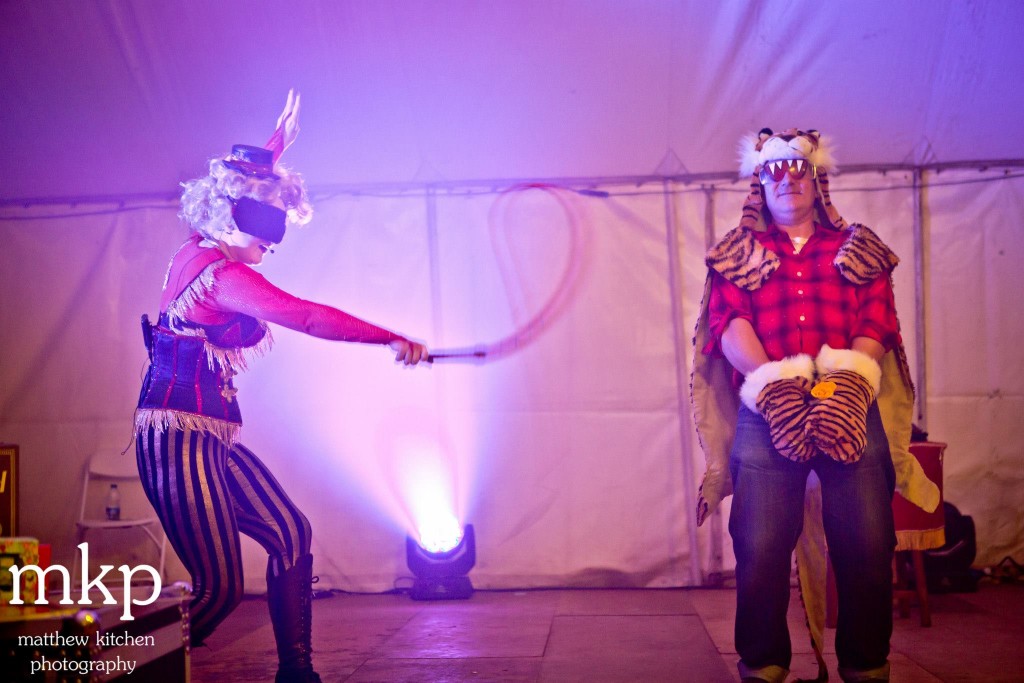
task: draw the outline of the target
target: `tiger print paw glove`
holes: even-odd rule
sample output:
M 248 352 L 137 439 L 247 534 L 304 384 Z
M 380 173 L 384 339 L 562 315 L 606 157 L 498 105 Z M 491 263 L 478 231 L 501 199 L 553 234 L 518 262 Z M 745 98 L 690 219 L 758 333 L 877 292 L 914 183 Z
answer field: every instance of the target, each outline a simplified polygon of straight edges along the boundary
M 812 405 L 805 431 L 808 441 L 825 454 L 841 463 L 854 463 L 862 457 L 867 442 L 866 427 L 867 411 L 879 391 L 881 380 L 881 368 L 873 358 L 859 351 L 844 349 L 833 349 L 826 344 L 821 350 L 815 362 L 819 377 L 817 384 L 811 389 Z
M 814 361 L 809 355 L 800 354 L 762 365 L 747 375 L 740 391 L 740 397 L 745 406 L 763 416 L 768 424 L 773 445 L 783 457 L 796 462 L 808 461 L 817 452 L 805 435 L 805 424 L 811 408 L 809 391 L 814 373 Z

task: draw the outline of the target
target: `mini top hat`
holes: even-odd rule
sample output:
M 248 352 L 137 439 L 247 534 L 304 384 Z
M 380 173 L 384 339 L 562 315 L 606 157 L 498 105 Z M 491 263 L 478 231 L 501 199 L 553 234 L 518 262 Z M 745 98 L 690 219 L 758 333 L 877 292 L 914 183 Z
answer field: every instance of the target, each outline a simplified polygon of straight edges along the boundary
M 270 179 L 277 180 L 281 177 L 274 173 L 273 166 L 273 154 L 271 150 L 251 145 L 237 144 L 232 147 L 231 153 L 223 162 L 225 166 L 246 175 L 261 179 Z

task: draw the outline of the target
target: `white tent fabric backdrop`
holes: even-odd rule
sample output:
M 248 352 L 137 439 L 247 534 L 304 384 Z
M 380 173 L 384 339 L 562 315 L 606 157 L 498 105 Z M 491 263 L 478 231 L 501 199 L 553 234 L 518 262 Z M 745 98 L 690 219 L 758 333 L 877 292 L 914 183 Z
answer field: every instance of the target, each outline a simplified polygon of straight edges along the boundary
M 694 585 L 732 562 L 727 535 L 714 539 L 712 527 L 693 529 L 693 493 L 704 467 L 689 419 L 687 387 L 691 336 L 704 278 L 705 214 L 710 196 L 716 236 L 736 224 L 743 182 L 705 187 L 654 183 L 639 186 L 603 185 L 608 197 L 563 192 L 586 239 L 575 255 L 582 267 L 567 303 L 530 345 L 494 362 L 397 369 L 381 348 L 322 341 L 277 328 L 275 350 L 239 378 L 245 442 L 266 461 L 312 520 L 317 571 L 326 586 L 367 592 L 390 589 L 405 570 L 404 542 L 422 493 L 447 489 L 458 514 L 477 528 L 479 561 L 472 578 L 478 587 Z M 5 211 L 0 227 L 0 348 L 6 349 L 0 367 L 0 433 L 23 446 L 26 532 L 54 541 L 59 561 L 70 558 L 76 486 L 86 455 L 102 444 L 126 445 L 144 359 L 137 316 L 154 311 L 166 261 L 185 235 L 171 203 L 160 206 L 37 207 Z M 318 201 L 314 223 L 293 233 L 261 269 L 273 282 L 305 298 L 329 303 L 441 346 L 468 346 L 501 338 L 523 323 L 551 294 L 568 260 L 568 216 L 549 194 L 530 189 L 501 197 L 504 210 L 491 216 L 497 193 L 458 188 L 387 196 L 341 194 Z M 1003 340 L 1022 338 L 1024 321 L 1015 300 L 1023 284 L 1019 268 L 1022 246 L 1011 232 L 1024 196 L 1024 182 L 997 171 L 958 170 L 929 175 L 925 210 L 928 426 L 934 439 L 948 442 L 945 496 L 978 523 L 979 564 L 1024 552 L 1019 418 L 1023 394 L 1020 350 Z M 917 368 L 912 180 L 909 173 L 860 173 L 836 177 L 834 199 L 845 216 L 873 226 L 904 259 L 896 274 L 896 293 L 912 368 Z M 262 590 L 262 551 L 248 543 L 245 556 L 248 588 Z
M 1019 158 L 1024 154 L 1024 129 L 1017 120 L 1024 107 L 1024 88 L 1014 87 L 1024 69 L 1019 27 L 1024 23 L 1024 4 L 1010 0 L 866 0 L 824 4 L 817 0 L 477 0 L 348 2 L 295 0 L 284 7 L 270 0 L 214 0 L 185 8 L 178 0 L 67 2 L 0 2 L 0 90 L 4 95 L 0 142 L 12 169 L 0 187 L 0 199 L 165 193 L 196 174 L 197 162 L 238 142 L 263 143 L 290 87 L 303 92 L 302 135 L 287 159 L 315 184 L 646 175 L 656 171 L 720 172 L 735 168 L 733 147 L 740 133 L 770 127 L 816 127 L 836 137 L 843 165 L 917 163 Z
M 921 418 L 935 440 L 946 441 L 946 497 L 978 523 L 979 565 L 1024 556 L 1022 278 L 1024 164 L 1022 2 L 925 0 L 822 3 L 817 0 L 449 0 L 444 3 L 226 0 L 203 2 L 0 2 L 0 146 L 6 158 L 0 192 L 0 440 L 22 445 L 22 532 L 53 542 L 56 560 L 70 566 L 80 475 L 90 452 L 110 442 L 125 447 L 144 360 L 137 317 L 155 311 L 166 262 L 186 234 L 175 218 L 177 184 L 204 172 L 202 160 L 235 144 L 264 142 L 291 86 L 302 92 L 302 135 L 286 157 L 316 191 L 314 223 L 291 236 L 262 269 L 274 283 L 443 347 L 494 341 L 527 322 L 555 290 L 570 256 L 571 221 L 552 194 L 529 190 L 498 198 L 515 183 L 554 178 L 583 236 L 572 287 L 529 346 L 496 362 L 400 370 L 377 348 L 332 344 L 278 329 L 276 350 L 239 379 L 246 442 L 266 460 L 313 521 L 317 570 L 327 587 L 384 591 L 404 574 L 403 538 L 437 490 L 478 531 L 479 561 L 472 578 L 478 587 L 694 585 L 732 564 L 724 514 L 699 531 L 692 524 L 695 489 L 704 468 L 687 406 L 690 342 L 705 272 L 705 243 L 735 225 L 746 184 L 727 180 L 739 134 L 765 127 L 818 127 L 835 138 L 841 168 L 882 171 L 839 174 L 832 183 L 841 213 L 875 228 L 904 259 L 895 277 L 904 337 L 921 389 Z M 246 545 L 248 588 L 263 588 L 261 551 Z M 922 201 L 921 243 L 915 241 L 915 197 Z M 913 191 L 913 170 L 924 171 L 925 191 Z

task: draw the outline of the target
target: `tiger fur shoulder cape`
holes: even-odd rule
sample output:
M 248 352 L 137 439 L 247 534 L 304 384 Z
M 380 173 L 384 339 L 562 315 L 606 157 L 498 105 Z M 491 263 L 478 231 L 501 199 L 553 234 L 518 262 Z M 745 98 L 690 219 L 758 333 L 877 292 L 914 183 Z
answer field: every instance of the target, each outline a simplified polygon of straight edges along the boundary
M 696 515 L 698 527 L 732 491 L 728 460 L 734 438 L 739 402 L 738 392 L 732 386 L 732 366 L 721 354 L 706 355 L 702 351 L 709 340 L 708 307 L 713 270 L 749 292 L 758 289 L 780 267 L 779 257 L 757 241 L 750 227 L 742 224 L 730 232 L 707 253 L 706 262 L 709 268 L 694 339 L 695 351 L 691 377 L 691 400 L 698 437 L 706 459 L 706 472 L 698 494 Z M 882 381 L 877 400 L 896 472 L 897 489 L 909 501 L 930 512 L 938 506 L 940 495 L 937 486 L 928 479 L 917 460 L 909 452 L 914 392 L 904 348 L 901 344 L 885 354 L 881 362 Z M 861 285 L 892 271 L 898 263 L 898 258 L 873 231 L 859 223 L 846 228 L 849 233 L 834 261 L 841 274 L 852 283 Z

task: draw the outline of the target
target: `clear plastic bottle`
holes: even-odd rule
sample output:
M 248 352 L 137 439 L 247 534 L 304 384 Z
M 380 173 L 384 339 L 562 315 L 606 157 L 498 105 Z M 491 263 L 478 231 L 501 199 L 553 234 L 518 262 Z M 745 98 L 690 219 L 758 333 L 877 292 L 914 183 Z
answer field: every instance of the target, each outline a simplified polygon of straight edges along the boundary
M 111 521 L 115 521 L 120 519 L 121 507 L 121 498 L 117 484 L 111 484 L 110 488 L 107 494 L 105 510 L 107 519 Z

